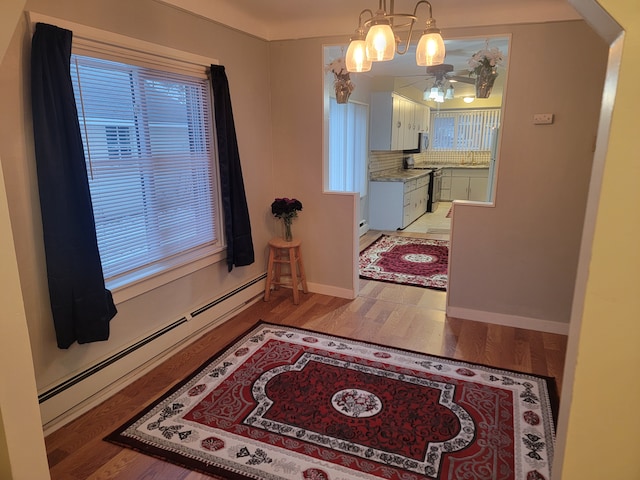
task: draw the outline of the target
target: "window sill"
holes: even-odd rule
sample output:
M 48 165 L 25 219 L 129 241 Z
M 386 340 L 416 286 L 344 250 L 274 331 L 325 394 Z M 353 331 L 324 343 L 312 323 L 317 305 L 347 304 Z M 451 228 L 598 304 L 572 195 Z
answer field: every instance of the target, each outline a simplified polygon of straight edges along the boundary
M 116 305 L 169 283 L 213 264 L 226 260 L 226 248 L 213 251 L 210 246 L 208 251 L 198 250 L 164 262 L 119 278 L 106 282 L 106 288 L 111 290 Z

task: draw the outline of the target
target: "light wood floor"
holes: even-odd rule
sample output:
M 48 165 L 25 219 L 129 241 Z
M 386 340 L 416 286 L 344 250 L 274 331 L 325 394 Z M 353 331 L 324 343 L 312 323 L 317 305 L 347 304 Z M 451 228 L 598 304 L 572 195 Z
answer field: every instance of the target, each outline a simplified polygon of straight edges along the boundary
M 445 293 L 418 287 L 408 287 L 387 283 L 362 280 L 360 295 L 354 300 L 341 299 L 312 293 L 302 294 L 299 306 L 292 305 L 290 289 L 274 291 L 269 303 L 261 300 L 175 355 L 154 370 L 81 417 L 45 438 L 52 479 L 69 480 L 103 479 L 188 480 L 202 480 L 210 477 L 190 471 L 136 452 L 102 441 L 103 437 L 118 427 L 194 370 L 215 353 L 254 324 L 258 320 L 301 327 L 352 338 L 521 371 L 555 377 L 560 392 L 566 345 L 566 336 L 449 318 L 445 314 Z M 361 239 L 362 248 L 377 238 L 381 232 L 370 232 Z

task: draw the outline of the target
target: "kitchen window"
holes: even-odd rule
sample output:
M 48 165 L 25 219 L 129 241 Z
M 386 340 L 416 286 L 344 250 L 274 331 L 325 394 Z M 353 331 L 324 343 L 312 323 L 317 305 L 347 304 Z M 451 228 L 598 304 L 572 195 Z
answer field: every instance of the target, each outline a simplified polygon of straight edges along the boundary
M 492 132 L 500 125 L 500 109 L 482 109 L 451 111 L 442 111 L 431 113 L 431 151 L 451 151 L 458 152 L 481 151 L 490 151 L 492 146 Z
M 85 155 L 100 254 L 107 287 L 112 289 L 131 284 L 211 255 L 223 249 L 218 204 L 217 166 L 213 150 L 211 91 L 203 66 L 201 75 L 196 76 L 88 56 L 73 54 L 71 71 Z
M 367 160 L 368 150 L 367 146 L 368 116 L 368 110 L 367 105 L 351 102 L 344 104 L 338 104 L 335 98 L 331 97 L 329 108 L 329 191 L 359 192 L 361 198 L 367 194 Z

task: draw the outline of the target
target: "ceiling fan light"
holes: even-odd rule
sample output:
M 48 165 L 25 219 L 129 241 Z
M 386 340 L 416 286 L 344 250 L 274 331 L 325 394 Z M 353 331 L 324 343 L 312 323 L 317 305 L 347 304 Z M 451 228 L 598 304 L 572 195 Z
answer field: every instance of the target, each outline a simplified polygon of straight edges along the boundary
M 439 29 L 435 27 L 435 21 L 431 18 L 427 20 L 426 27 L 418 43 L 416 51 L 416 63 L 420 66 L 430 66 L 442 64 L 445 58 L 445 45 Z
M 393 60 L 395 53 L 395 35 L 388 21 L 389 20 L 382 19 L 371 25 L 366 37 L 366 55 L 370 61 L 384 61 Z
M 434 86 L 434 87 L 431 88 L 430 93 L 428 98 L 432 100 L 436 100 L 438 97 L 439 92 L 438 88 Z
M 367 58 L 366 51 L 366 42 L 362 39 L 357 39 L 351 41 L 347 50 L 345 58 L 346 67 L 349 72 L 366 72 L 371 70 L 372 62 Z
M 454 98 L 454 90 L 452 86 L 449 86 L 449 88 L 447 88 L 446 93 L 443 99 L 450 100 Z

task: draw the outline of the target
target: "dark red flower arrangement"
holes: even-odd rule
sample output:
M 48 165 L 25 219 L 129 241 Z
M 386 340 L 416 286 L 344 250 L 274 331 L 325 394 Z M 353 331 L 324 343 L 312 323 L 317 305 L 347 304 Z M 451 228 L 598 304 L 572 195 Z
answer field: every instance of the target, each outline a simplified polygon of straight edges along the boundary
M 271 205 L 271 209 L 273 214 L 276 218 L 282 218 L 289 219 L 293 218 L 297 216 L 297 212 L 302 210 L 302 204 L 299 200 L 295 199 L 283 198 L 276 198 Z

